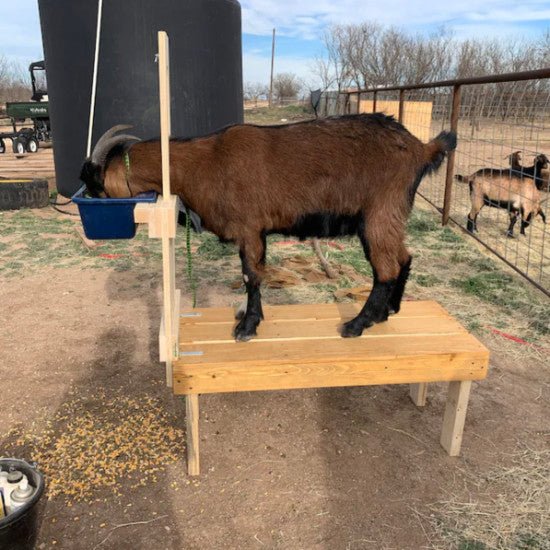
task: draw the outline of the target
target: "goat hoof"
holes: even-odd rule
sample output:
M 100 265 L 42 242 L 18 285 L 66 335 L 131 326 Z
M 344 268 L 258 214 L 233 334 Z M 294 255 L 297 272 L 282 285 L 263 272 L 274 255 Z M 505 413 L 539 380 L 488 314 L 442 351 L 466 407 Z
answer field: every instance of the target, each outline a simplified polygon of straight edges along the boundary
M 236 341 L 248 341 L 257 335 L 256 328 L 260 322 L 258 318 L 258 320 L 252 320 L 244 316 L 235 328 L 234 332 L 234 336 Z
M 256 332 L 251 333 L 247 333 L 243 331 L 244 332 L 235 332 L 235 340 L 238 341 L 242 342 L 246 342 L 250 340 L 255 336 L 256 336 Z
M 341 332 L 341 337 L 346 338 L 358 337 L 362 335 L 364 328 L 366 328 L 363 324 L 358 322 L 354 318 L 353 320 L 346 322 L 343 326 Z
M 513 233 L 509 232 L 508 233 L 507 231 L 506 236 L 509 238 L 513 239 L 514 237 Z

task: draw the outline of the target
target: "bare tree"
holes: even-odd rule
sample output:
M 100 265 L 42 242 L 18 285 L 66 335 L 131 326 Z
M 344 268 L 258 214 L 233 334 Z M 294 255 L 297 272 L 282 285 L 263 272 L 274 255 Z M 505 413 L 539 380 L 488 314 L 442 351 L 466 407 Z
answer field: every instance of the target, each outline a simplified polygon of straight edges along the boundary
M 322 91 L 328 90 L 335 82 L 335 77 L 333 73 L 329 62 L 326 58 L 318 56 L 314 58 L 311 68 L 313 73 L 318 77 L 321 84 Z
M 10 61 L 5 55 L 0 55 L 0 107 L 3 107 L 6 102 L 11 101 L 29 100 L 31 93 L 26 74 L 21 65 L 13 61 Z
M 246 82 L 243 89 L 244 95 L 245 100 L 253 101 L 257 106 L 258 99 L 263 96 L 267 96 L 269 92 L 269 87 L 265 84 L 258 82 Z
M 337 25 L 330 27 L 325 34 L 323 41 L 326 49 L 326 56 L 316 61 L 314 71 L 325 87 L 330 86 L 340 92 L 352 83 L 359 88 L 383 87 L 392 85 L 409 84 L 448 79 L 453 77 L 462 78 L 487 74 L 525 70 L 548 65 L 550 61 L 550 30 L 538 39 L 496 40 L 470 39 L 459 41 L 453 38 L 452 34 L 443 28 L 428 36 L 419 35 L 413 36 L 398 28 L 382 26 L 369 21 L 359 24 Z
M 303 87 L 303 84 L 299 78 L 293 73 L 279 73 L 274 77 L 273 84 L 273 88 L 275 96 L 279 102 L 288 99 L 296 99 Z

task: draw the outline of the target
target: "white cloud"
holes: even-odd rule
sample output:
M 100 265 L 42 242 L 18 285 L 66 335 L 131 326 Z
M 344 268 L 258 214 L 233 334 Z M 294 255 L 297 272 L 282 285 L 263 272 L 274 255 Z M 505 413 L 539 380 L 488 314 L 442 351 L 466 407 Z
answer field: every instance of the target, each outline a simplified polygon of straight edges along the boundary
M 439 0 L 387 0 L 383 2 L 366 2 L 362 0 L 242 0 L 243 24 L 244 32 L 262 35 L 269 35 L 273 27 L 277 28 L 279 34 L 304 38 L 318 38 L 326 24 L 356 22 L 366 20 L 373 20 L 385 24 L 407 27 L 445 23 L 452 27 L 455 23 L 478 22 L 497 24 L 501 22 L 550 21 L 550 8 L 547 0 L 526 0 L 520 3 L 515 0 L 487 0 L 481 4 L 479 0 L 462 0 L 458 2 L 443 2 Z

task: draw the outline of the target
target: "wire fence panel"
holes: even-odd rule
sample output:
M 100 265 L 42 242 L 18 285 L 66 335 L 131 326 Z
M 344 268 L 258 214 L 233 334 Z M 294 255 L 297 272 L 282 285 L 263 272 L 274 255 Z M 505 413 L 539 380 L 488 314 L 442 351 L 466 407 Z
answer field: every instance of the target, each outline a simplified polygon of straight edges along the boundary
M 546 157 L 550 157 L 550 78 L 525 79 L 525 74 L 514 81 L 500 82 L 470 83 L 457 81 L 424 85 L 413 89 L 405 87 L 344 92 L 326 92 L 322 96 L 318 113 L 322 116 L 364 112 L 385 112 L 399 120 L 416 136 L 425 142 L 437 136 L 441 131 L 450 129 L 453 123 L 453 103 L 455 107 L 454 123 L 458 137 L 458 147 L 446 170 L 444 166 L 437 174 L 424 178 L 418 192 L 443 214 L 443 223 L 449 219 L 471 233 L 475 238 L 545 293 L 550 296 L 550 231 L 544 220 L 550 217 L 550 167 Z

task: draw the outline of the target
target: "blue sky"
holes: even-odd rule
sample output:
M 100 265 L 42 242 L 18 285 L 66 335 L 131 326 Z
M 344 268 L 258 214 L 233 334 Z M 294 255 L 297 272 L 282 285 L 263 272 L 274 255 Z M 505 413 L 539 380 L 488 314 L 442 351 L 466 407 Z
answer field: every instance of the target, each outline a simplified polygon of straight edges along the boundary
M 550 0 L 458 0 L 445 2 L 440 0 L 386 0 L 382 1 L 350 0 L 242 0 L 244 81 L 268 82 L 272 28 L 277 27 L 276 72 L 290 71 L 298 74 L 309 83 L 314 79 L 311 68 L 313 58 L 323 52 L 321 38 L 324 30 L 333 23 L 349 23 L 370 20 L 389 25 L 395 25 L 412 33 L 429 33 L 443 25 L 459 38 L 480 37 L 536 36 L 550 26 Z M 42 51 L 37 0 L 0 0 L 0 54 L 17 60 L 25 64 L 42 58 Z

